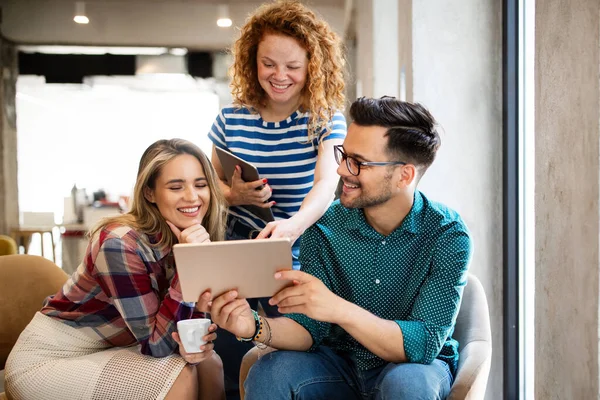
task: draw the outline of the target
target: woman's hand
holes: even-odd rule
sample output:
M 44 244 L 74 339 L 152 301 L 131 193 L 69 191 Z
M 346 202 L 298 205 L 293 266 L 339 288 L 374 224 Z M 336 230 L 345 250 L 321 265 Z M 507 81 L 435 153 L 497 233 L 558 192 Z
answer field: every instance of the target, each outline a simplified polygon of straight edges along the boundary
M 241 298 L 237 298 L 238 292 L 233 290 L 223 294 L 212 301 L 211 310 L 211 318 L 218 326 L 240 337 L 247 338 L 252 337 L 255 333 L 256 326 L 253 314 L 246 299 Z
M 265 178 L 254 181 L 246 182 L 242 179 L 240 166 L 236 166 L 231 181 L 230 193 L 228 199 L 230 206 L 245 205 L 252 205 L 264 208 L 271 208 L 276 202 L 266 202 L 271 197 L 272 191 Z
M 170 228 L 177 238 L 179 243 L 197 243 L 210 242 L 210 235 L 206 230 L 198 221 L 194 220 L 195 223 L 191 226 L 187 228 L 182 231 L 169 221 L 166 221 Z
M 213 323 L 209 328 L 209 333 L 202 338 L 207 343 L 199 347 L 204 352 L 192 353 L 187 353 L 182 343 L 179 335 L 177 332 L 173 332 L 172 335 L 173 339 L 178 343 L 179 347 L 179 352 L 182 357 L 187 363 L 192 364 L 196 364 L 209 359 L 212 355 L 214 347 L 213 341 L 217 338 L 216 329 L 217 331 L 217 325 Z
M 257 237 L 257 239 L 272 238 L 289 238 L 291 245 L 297 240 L 304 231 L 303 226 L 298 222 L 296 218 L 293 217 L 285 220 L 280 220 L 269 222 Z

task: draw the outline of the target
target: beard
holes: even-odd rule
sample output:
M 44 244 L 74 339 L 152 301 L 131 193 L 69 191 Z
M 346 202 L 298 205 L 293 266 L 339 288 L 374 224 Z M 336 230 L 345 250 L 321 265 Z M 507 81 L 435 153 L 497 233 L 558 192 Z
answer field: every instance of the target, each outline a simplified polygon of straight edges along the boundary
M 392 178 L 392 173 L 385 175 L 382 182 L 378 186 L 382 189 L 376 193 L 362 192 L 362 194 L 353 199 L 350 199 L 342 192 L 340 196 L 340 203 L 347 208 L 366 208 L 380 205 L 388 201 L 393 196 L 390 183 Z M 362 185 L 358 187 L 362 190 Z

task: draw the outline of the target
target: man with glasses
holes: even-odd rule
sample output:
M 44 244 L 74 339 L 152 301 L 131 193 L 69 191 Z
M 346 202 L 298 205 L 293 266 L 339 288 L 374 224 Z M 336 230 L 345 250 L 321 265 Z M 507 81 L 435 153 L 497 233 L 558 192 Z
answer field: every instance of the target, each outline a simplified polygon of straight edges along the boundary
M 261 357 L 251 369 L 245 383 L 246 399 L 280 399 L 289 398 L 324 399 L 444 399 L 449 393 L 458 361 L 458 344 L 452 335 L 466 279 L 471 252 L 471 240 L 466 226 L 456 212 L 429 199 L 417 189 L 417 184 L 434 159 L 440 143 L 434 118 L 423 106 L 385 97 L 380 99 L 360 98 L 351 105 L 350 114 L 352 121 L 343 145 L 334 148 L 343 185 L 339 201 L 334 202 L 321 219 L 304 233 L 300 254 L 301 270 L 280 272 L 274 278 L 293 281 L 294 285 L 279 292 L 269 301 L 285 316 L 278 318 L 263 318 L 251 310 L 244 299 L 237 299 L 235 290 L 217 298 L 212 303 L 212 318 L 220 326 L 237 335 L 240 340 L 254 340 L 280 350 Z

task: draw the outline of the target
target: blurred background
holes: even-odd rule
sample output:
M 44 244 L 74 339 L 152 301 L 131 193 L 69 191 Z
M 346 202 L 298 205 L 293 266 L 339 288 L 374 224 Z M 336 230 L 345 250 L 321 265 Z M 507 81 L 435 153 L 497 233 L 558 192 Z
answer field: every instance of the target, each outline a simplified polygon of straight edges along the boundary
M 207 134 L 219 108 L 231 101 L 227 71 L 230 61 L 228 51 L 249 13 L 262 3 L 254 0 L 89 0 L 84 2 L 68 0 L 0 0 L 2 41 L 1 46 L 3 131 L 0 136 L 3 150 L 2 175 L 7 178 L 0 185 L 0 233 L 11 233 L 20 240 L 21 250 L 51 258 L 69 273 L 79 265 L 86 246 L 85 231 L 102 217 L 122 211 L 131 192 L 139 159 L 144 149 L 156 139 L 178 137 L 190 140 L 211 154 Z M 347 105 L 359 96 L 392 96 L 425 104 L 441 124 L 443 145 L 435 162 L 419 185 L 426 194 L 460 211 L 473 233 L 476 246 L 472 270 L 484 284 L 490 304 L 494 344 L 502 348 L 502 243 L 496 239 L 502 235 L 502 2 L 469 0 L 459 2 L 396 0 L 307 0 L 303 2 L 328 21 L 346 44 L 348 66 Z M 492 399 L 503 390 L 501 349 L 494 356 L 488 390 Z

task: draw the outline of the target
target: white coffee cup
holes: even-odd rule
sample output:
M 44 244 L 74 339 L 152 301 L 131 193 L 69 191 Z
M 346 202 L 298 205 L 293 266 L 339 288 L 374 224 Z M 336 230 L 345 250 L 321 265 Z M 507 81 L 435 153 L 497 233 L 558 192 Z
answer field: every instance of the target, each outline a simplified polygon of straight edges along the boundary
M 181 320 L 177 322 L 177 329 L 184 348 L 187 353 L 193 353 L 204 352 L 200 350 L 200 346 L 207 342 L 202 338 L 208 334 L 208 330 L 212 322 L 210 319 L 202 318 L 192 319 Z

